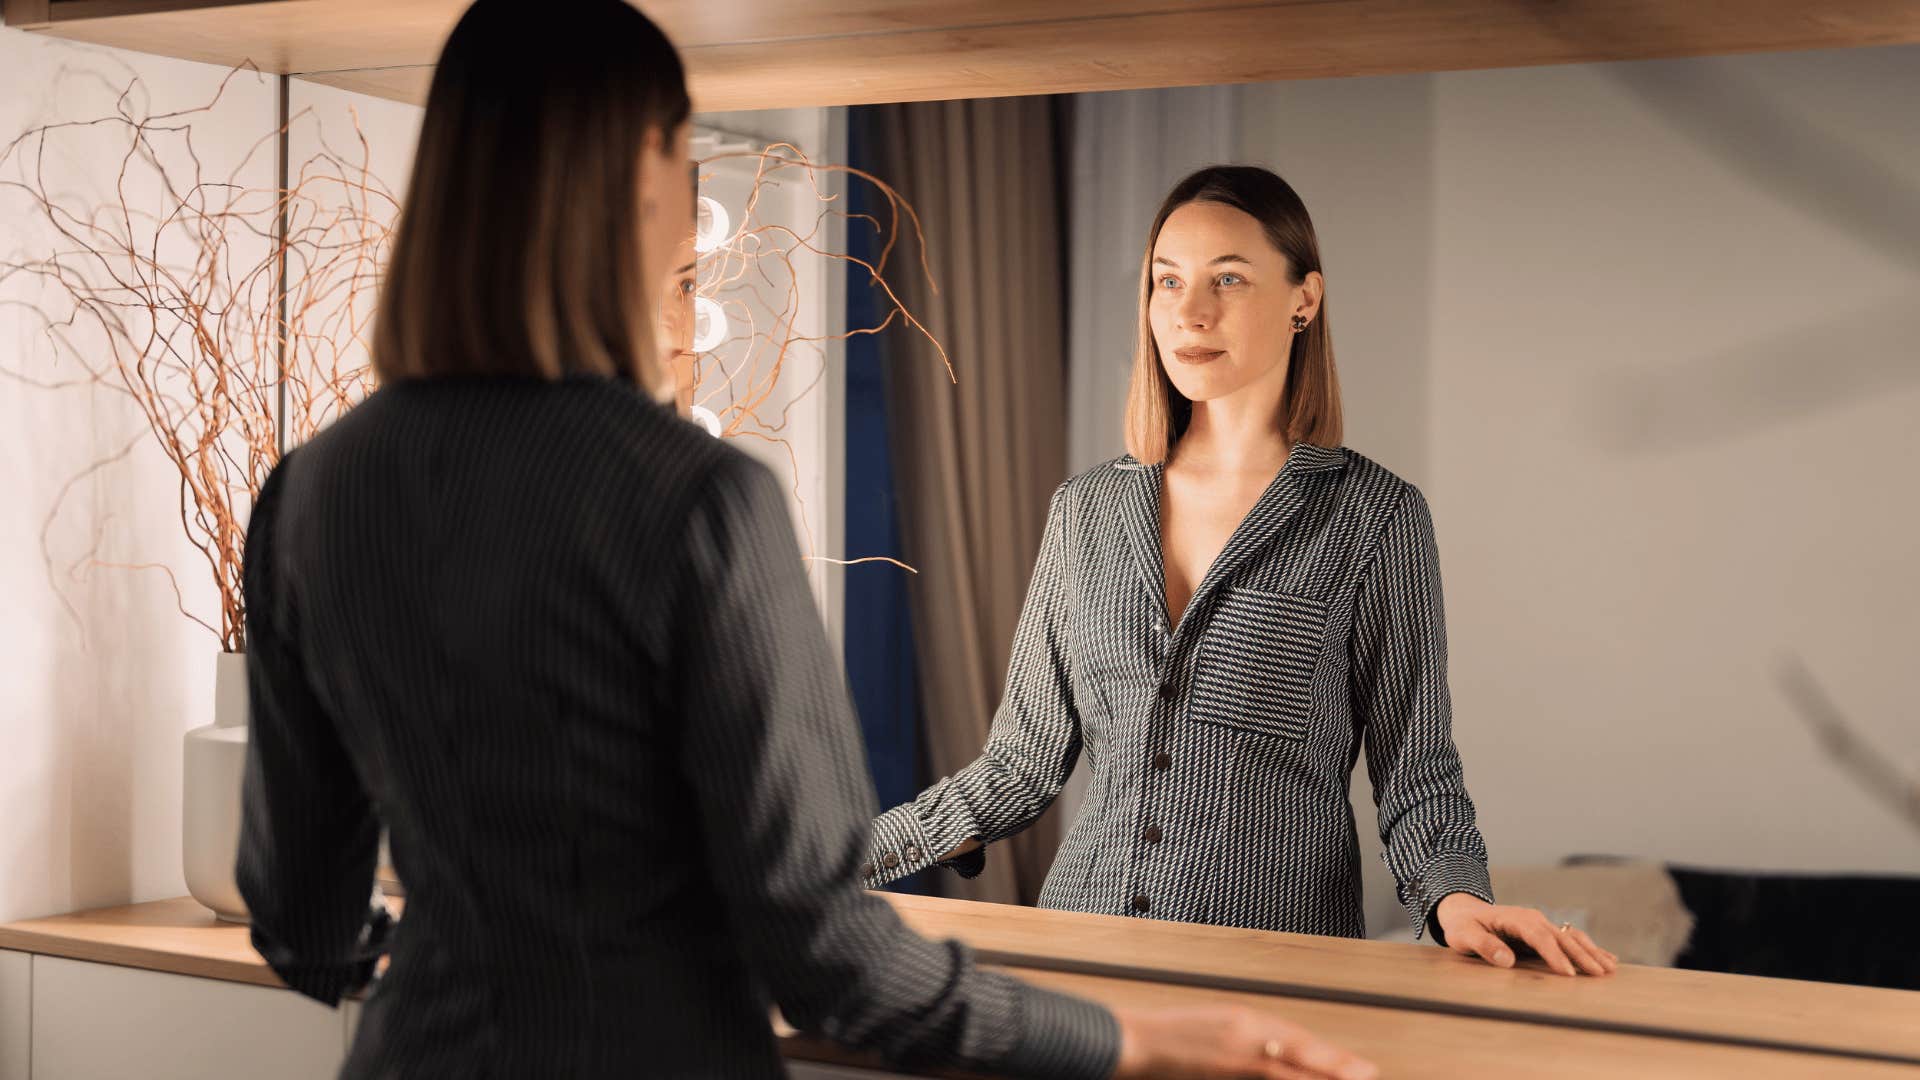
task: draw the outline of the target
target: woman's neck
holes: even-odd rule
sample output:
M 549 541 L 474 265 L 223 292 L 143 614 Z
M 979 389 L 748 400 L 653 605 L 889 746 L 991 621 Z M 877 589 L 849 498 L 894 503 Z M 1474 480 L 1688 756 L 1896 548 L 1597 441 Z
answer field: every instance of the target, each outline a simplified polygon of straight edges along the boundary
M 1290 448 L 1280 424 L 1277 403 L 1234 400 L 1245 395 L 1231 395 L 1224 399 L 1193 403 L 1190 421 L 1173 451 L 1171 466 L 1210 472 L 1273 474 L 1284 464 Z

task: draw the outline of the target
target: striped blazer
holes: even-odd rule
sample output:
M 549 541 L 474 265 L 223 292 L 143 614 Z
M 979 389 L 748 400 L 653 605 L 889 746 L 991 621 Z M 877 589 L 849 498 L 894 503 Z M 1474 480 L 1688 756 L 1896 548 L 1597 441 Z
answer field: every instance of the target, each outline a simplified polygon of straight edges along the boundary
M 370 979 L 383 946 L 392 961 L 367 998 L 343 1077 L 761 1078 L 786 1075 L 768 1018 L 772 1003 L 795 1025 L 910 1067 L 929 1065 L 1038 1078 L 1109 1077 L 1122 1045 L 1109 1010 L 981 968 L 963 945 L 924 940 L 857 880 L 876 800 L 841 673 L 813 602 L 778 479 L 730 443 L 713 439 L 624 380 L 473 378 L 392 381 L 281 462 L 265 482 L 248 528 L 245 568 L 251 720 L 238 877 L 259 952 L 292 988 L 330 1005 Z M 366 916 L 382 822 L 409 901 L 396 927 Z
M 1160 536 L 1162 469 L 1124 457 L 1069 479 L 1053 495 L 1041 550 L 1013 643 L 1005 691 L 980 758 L 875 819 L 866 882 L 875 887 L 925 867 L 969 838 L 990 845 L 1031 825 L 1053 803 L 1083 752 L 1091 772 L 1088 793 L 1059 850 L 1039 900 L 1042 907 L 1348 937 L 1364 936 L 1359 853 L 1349 794 L 1351 771 L 1363 748 L 1375 790 L 1384 855 L 1418 936 L 1442 896 L 1463 891 L 1492 901 L 1483 842 L 1452 737 L 1440 573 L 1430 513 L 1419 489 L 1355 451 L 1299 444 L 1209 568 L 1176 626 L 1166 616 Z M 984 868 L 984 847 L 949 864 L 966 877 Z

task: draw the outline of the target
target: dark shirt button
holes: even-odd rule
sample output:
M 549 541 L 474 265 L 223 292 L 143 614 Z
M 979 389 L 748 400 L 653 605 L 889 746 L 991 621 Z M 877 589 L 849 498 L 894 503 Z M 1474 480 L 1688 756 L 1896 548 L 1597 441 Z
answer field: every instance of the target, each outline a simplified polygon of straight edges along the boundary
M 1157 826 L 1149 826 L 1144 833 L 1144 838 L 1147 843 L 1152 844 L 1158 844 L 1163 838 L 1163 833 L 1161 827 Z
M 883 857 L 882 861 L 883 865 L 889 869 L 897 868 L 900 864 L 900 859 L 898 855 L 890 852 Z
M 1133 910 L 1137 912 L 1144 913 L 1150 910 L 1150 900 L 1144 895 L 1136 895 L 1132 900 L 1131 905 Z
M 1157 770 L 1164 771 L 1170 769 L 1172 762 L 1171 755 L 1163 751 L 1155 754 L 1152 760 L 1153 767 Z
M 1172 701 L 1175 696 L 1175 689 L 1171 681 L 1161 683 L 1158 692 L 1161 699 L 1167 701 Z

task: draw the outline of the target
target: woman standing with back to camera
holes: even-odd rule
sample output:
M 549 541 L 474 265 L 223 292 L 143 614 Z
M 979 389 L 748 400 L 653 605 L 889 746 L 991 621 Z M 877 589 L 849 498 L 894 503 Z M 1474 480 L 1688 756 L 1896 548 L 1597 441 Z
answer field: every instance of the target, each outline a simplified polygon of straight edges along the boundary
M 1032 1077 L 1371 1075 L 1371 1067 L 1269 1015 L 1217 1009 L 1123 1014 L 979 969 L 961 945 L 923 940 L 856 881 L 875 798 L 847 699 L 810 596 L 779 485 L 764 467 L 674 414 L 671 363 L 656 342 L 656 307 L 691 219 L 687 96 L 674 48 L 639 11 L 618 0 L 578 0 L 539 8 L 481 0 L 456 25 L 436 68 L 379 310 L 373 353 L 382 388 L 275 468 L 254 507 L 245 556 L 251 727 L 239 876 L 258 950 L 292 988 L 330 1005 L 369 979 L 382 950 L 392 963 L 369 997 L 343 1072 L 349 1076 L 761 1077 L 783 1074 L 768 1006 L 801 1027 L 906 1064 L 941 1064 Z M 381 823 L 409 898 L 399 924 L 366 911 Z
M 1303 202 L 1284 180 L 1263 168 L 1204 168 L 1174 186 L 1153 220 L 1143 261 L 1138 338 L 1125 417 L 1128 455 L 1069 479 L 1054 494 L 1040 554 L 1015 636 L 1004 695 L 981 758 L 876 819 L 866 878 L 874 887 L 937 863 L 972 877 L 984 868 L 984 847 L 1030 826 L 1058 795 L 1083 751 L 1092 775 L 1084 806 L 1062 842 L 1038 902 L 1044 907 L 1347 937 L 1364 937 L 1358 842 L 1349 799 L 1350 772 L 1364 747 L 1376 797 L 1385 856 L 1414 929 L 1501 967 L 1516 962 L 1508 942 L 1522 942 L 1562 975 L 1611 973 L 1618 961 L 1579 930 L 1551 925 L 1539 911 L 1494 904 L 1481 837 L 1453 739 L 1437 551 L 1428 506 L 1415 487 L 1342 444 L 1342 416 L 1317 238 Z

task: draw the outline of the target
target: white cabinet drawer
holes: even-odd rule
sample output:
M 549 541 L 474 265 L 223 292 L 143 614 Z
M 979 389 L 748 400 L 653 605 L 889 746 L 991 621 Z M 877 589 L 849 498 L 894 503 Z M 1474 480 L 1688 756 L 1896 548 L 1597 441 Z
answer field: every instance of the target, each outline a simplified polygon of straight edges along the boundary
M 0 1080 L 29 1080 L 31 1005 L 31 969 L 33 955 L 22 952 L 0 950 Z
M 343 1014 L 285 990 L 35 955 L 32 973 L 32 1080 L 226 1080 L 330 1080 L 344 1061 L 345 1025 Z

